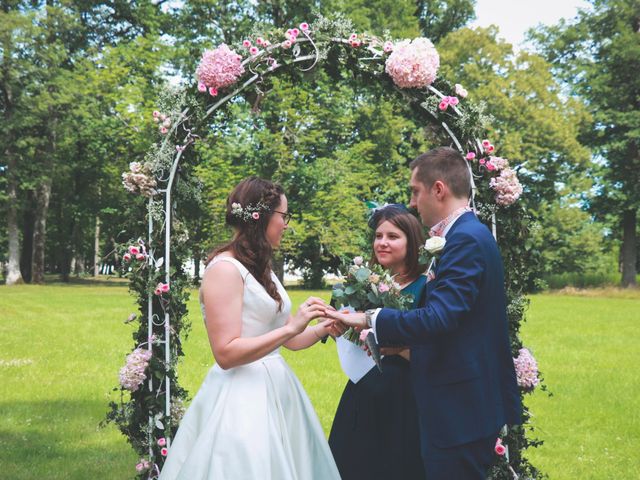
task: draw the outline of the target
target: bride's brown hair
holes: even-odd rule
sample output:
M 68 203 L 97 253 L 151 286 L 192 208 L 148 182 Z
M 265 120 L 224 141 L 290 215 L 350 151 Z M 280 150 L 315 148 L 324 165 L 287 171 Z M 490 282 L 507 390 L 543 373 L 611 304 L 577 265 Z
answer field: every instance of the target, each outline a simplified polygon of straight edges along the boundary
M 267 226 L 273 214 L 274 210 L 278 210 L 284 190 L 281 186 L 270 181 L 252 176 L 241 181 L 233 190 L 227 199 L 225 223 L 234 228 L 235 234 L 232 240 L 215 249 L 208 257 L 207 264 L 217 255 L 223 252 L 231 252 L 234 258 L 240 261 L 278 304 L 279 311 L 282 311 L 283 301 L 271 276 L 271 261 L 273 249 L 266 237 Z M 245 214 L 232 207 L 233 204 L 239 204 Z M 259 218 L 254 219 L 250 212 L 255 208 Z

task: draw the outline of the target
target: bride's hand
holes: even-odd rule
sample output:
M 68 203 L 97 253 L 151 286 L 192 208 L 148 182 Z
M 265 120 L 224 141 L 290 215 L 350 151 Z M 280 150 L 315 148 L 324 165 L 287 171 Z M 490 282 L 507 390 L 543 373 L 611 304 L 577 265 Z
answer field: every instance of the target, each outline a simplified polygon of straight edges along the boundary
M 321 299 L 316 297 L 310 297 L 300 305 L 295 315 L 290 316 L 288 323 L 293 329 L 296 335 L 305 330 L 310 321 L 316 318 L 323 317 L 327 306 L 325 302 Z

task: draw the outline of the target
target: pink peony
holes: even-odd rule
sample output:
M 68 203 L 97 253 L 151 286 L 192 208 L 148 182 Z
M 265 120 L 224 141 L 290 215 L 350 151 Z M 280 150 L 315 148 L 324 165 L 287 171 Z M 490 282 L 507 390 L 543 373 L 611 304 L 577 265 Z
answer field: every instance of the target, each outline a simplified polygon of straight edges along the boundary
M 208 50 L 204 52 L 201 61 L 197 68 L 196 73 L 198 80 L 210 88 L 218 89 L 227 87 L 237 82 L 240 77 L 245 71 L 241 61 L 242 57 L 232 50 L 226 44 L 222 44 L 214 50 Z
M 531 390 L 536 387 L 539 383 L 538 368 L 536 360 L 528 349 L 523 348 L 519 350 L 519 356 L 514 359 L 514 365 L 516 372 L 518 385 L 527 390 Z
M 304 22 L 300 24 L 300 30 L 303 30 L 301 31 L 305 32 L 309 30 L 309 24 L 305 22 Z
M 386 60 L 386 65 L 385 70 L 391 77 L 396 85 L 402 88 L 420 88 L 428 86 L 435 80 L 439 64 L 439 56 L 433 44 L 427 38 L 417 38 L 412 41 L 406 40 L 395 45 L 393 51 Z
M 523 189 L 518 179 L 515 171 L 509 168 L 503 169 L 498 177 L 491 178 L 490 187 L 496 191 L 495 199 L 497 204 L 504 206 L 507 206 L 512 204 L 519 198 L 523 191 Z
M 470 161 L 475 159 L 476 157 L 476 156 L 475 152 L 468 152 L 466 155 L 466 159 Z
M 383 46 L 383 50 L 385 53 L 389 53 L 393 51 L 394 47 L 393 43 L 390 41 L 386 41 Z
M 166 444 L 166 439 L 163 437 L 162 437 L 157 440 L 157 444 L 162 447 L 164 447 Z
M 495 445 L 495 452 L 496 454 L 501 456 L 505 455 L 506 451 L 506 447 L 502 444 L 502 442 L 500 438 L 498 438 Z
M 166 457 L 168 453 L 168 449 L 166 448 L 162 448 L 160 452 L 162 456 L 165 456 Z

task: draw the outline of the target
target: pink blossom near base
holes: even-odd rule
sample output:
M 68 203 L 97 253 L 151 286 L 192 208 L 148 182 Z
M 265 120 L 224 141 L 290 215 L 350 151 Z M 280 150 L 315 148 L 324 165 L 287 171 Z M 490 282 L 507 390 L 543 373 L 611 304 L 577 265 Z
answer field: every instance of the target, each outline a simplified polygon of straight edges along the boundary
M 506 447 L 502 444 L 502 442 L 500 438 L 498 438 L 495 445 L 495 452 L 496 454 L 501 456 L 505 455 L 506 451 Z
M 529 350 L 525 348 L 519 350 L 519 356 L 513 360 L 516 373 L 518 386 L 527 389 L 534 389 L 539 383 L 539 375 L 537 362 Z
M 391 77 L 395 84 L 402 88 L 420 88 L 428 86 L 435 80 L 439 66 L 439 55 L 432 42 L 425 38 L 417 38 L 411 41 L 407 40 L 395 44 L 393 51 L 386 60 L 385 72 Z
M 237 82 L 245 70 L 242 64 L 242 58 L 225 44 L 222 44 L 214 50 L 208 50 L 204 52 L 196 71 L 197 80 L 203 83 L 209 88 L 213 88 L 218 89 L 227 87 Z
M 149 361 L 152 355 L 151 351 L 141 348 L 137 348 L 126 357 L 125 365 L 121 369 L 119 373 L 119 379 L 122 387 L 133 392 L 137 390 L 142 383 L 146 378 L 145 370 L 147 369 Z

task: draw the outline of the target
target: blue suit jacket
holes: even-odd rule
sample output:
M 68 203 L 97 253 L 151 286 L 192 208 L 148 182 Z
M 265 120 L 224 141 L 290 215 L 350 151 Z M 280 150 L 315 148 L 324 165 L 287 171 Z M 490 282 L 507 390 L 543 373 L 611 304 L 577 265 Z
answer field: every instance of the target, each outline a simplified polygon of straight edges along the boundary
M 459 217 L 446 236 L 446 243 L 435 270 L 436 278 L 428 283 L 425 299 L 420 308 L 406 312 L 383 308 L 376 318 L 376 333 L 380 345 L 411 345 L 411 361 L 412 379 L 419 412 L 422 444 L 445 448 L 460 445 L 487 437 L 498 432 L 504 424 L 518 424 L 521 420 L 521 402 L 509 343 L 502 261 L 497 245 L 488 228 L 470 212 Z

